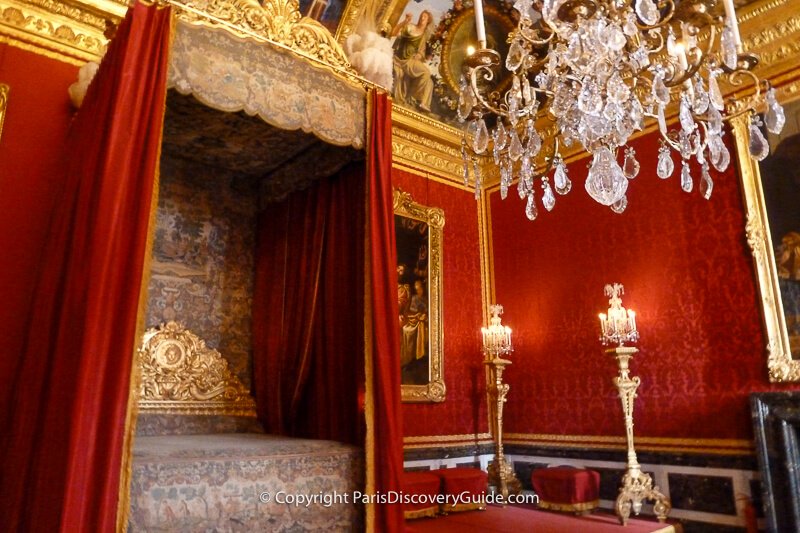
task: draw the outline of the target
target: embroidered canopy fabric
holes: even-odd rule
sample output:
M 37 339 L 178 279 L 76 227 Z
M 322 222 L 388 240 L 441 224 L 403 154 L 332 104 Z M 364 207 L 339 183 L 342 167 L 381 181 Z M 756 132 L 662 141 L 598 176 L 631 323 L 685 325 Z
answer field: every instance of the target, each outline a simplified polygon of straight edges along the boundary
M 297 130 L 312 133 L 325 142 L 341 146 L 363 147 L 365 135 L 365 93 L 363 88 L 332 74 L 328 67 L 315 67 L 313 63 L 291 53 L 250 38 L 239 37 L 224 28 L 193 24 L 179 20 L 176 27 L 169 67 L 168 86 L 185 95 L 190 94 L 209 107 L 226 112 L 243 111 L 249 115 L 259 117 L 271 125 L 284 130 Z

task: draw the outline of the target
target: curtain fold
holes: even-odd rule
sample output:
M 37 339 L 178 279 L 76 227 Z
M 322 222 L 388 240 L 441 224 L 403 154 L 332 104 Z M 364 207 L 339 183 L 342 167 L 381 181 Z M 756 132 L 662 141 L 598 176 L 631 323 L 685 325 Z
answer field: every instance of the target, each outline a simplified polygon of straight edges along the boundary
M 3 429 L 0 481 L 0 529 L 7 531 L 112 531 L 116 526 L 121 471 L 134 348 L 137 342 L 141 288 L 145 275 L 150 216 L 152 211 L 165 103 L 167 63 L 171 34 L 171 11 L 137 3 L 120 26 L 70 130 L 64 164 L 63 190 L 51 223 L 51 232 L 37 287 L 33 314 L 29 321 L 22 363 L 16 377 L 9 426 Z
M 363 431 L 358 405 L 359 376 L 363 376 L 362 305 L 359 298 L 363 285 L 362 274 L 354 257 L 362 256 L 363 230 L 363 169 L 362 165 L 350 165 L 335 176 L 321 180 L 305 190 L 293 193 L 282 202 L 267 205 L 259 216 L 258 239 L 253 307 L 253 387 L 259 418 L 267 432 L 292 436 L 323 439 L 359 444 Z
M 392 162 L 391 103 L 386 94 L 371 90 L 367 158 L 366 248 L 365 261 L 365 347 L 367 375 L 367 490 L 386 494 L 391 491 L 400 492 L 400 481 L 403 469 L 403 442 L 400 395 L 400 340 L 396 317 L 399 316 L 396 283 L 396 252 L 391 175 Z M 367 530 L 389 533 L 404 530 L 403 510 L 401 505 L 376 505 L 367 509 Z

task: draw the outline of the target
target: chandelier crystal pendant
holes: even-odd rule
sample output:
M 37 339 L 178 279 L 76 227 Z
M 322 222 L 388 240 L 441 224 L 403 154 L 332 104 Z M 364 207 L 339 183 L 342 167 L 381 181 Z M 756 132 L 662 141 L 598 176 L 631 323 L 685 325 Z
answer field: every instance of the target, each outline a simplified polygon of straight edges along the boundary
M 501 196 L 504 200 L 516 178 L 518 195 L 526 201 L 525 215 L 532 220 L 538 215 L 537 196 L 546 210 L 554 209 L 556 194 L 565 195 L 573 188 L 559 148 L 577 143 L 593 156 L 584 188 L 593 199 L 619 213 L 626 209 L 628 182 L 639 174 L 640 165 L 628 141 L 634 132 L 644 129 L 646 119 L 656 119 L 662 140 L 656 164 L 656 175 L 665 180 L 675 173 L 672 151 L 680 155 L 680 187 L 690 193 L 695 187 L 689 163 L 693 158 L 701 168 L 699 191 L 708 200 L 713 189 L 710 166 L 721 172 L 730 165 L 731 156 L 723 140 L 723 121 L 747 112 L 750 116 L 750 154 L 760 162 L 770 151 L 754 106 L 765 104 L 764 126 L 773 133 L 780 133 L 786 118 L 772 87 L 751 72 L 759 60 L 743 51 L 732 0 L 724 0 L 724 17 L 714 0 L 544 0 L 540 13 L 534 9 L 532 0 L 516 0 L 514 7 L 520 14 L 518 26 L 508 37 L 509 50 L 504 63 L 497 51 L 486 48 L 481 0 L 474 0 L 479 49 L 467 58 L 460 86 L 458 118 L 466 123 L 462 145 L 465 186 L 473 174 L 476 198 L 480 195 L 483 181 L 478 163 L 480 156 L 490 156 L 499 170 Z M 751 107 L 729 114 L 718 83 L 721 78 L 732 86 L 743 87 L 752 82 L 755 93 Z M 501 95 L 496 88 L 502 62 L 510 77 L 510 88 Z M 678 104 L 678 126 L 668 129 L 665 116 L 668 105 Z M 537 129 L 536 120 L 543 115 L 552 124 L 547 135 Z M 537 173 L 537 161 L 545 161 L 544 170 Z

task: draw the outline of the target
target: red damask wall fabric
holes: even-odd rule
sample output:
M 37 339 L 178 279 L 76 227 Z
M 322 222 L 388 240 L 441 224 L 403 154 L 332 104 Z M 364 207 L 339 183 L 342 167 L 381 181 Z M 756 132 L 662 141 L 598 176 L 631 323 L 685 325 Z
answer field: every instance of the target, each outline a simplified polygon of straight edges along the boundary
M 411 194 L 413 201 L 426 206 L 442 208 L 444 212 L 442 271 L 442 320 L 444 336 L 444 379 L 447 390 L 445 402 L 439 403 L 403 403 L 404 436 L 459 435 L 488 432 L 488 420 L 486 410 L 485 379 L 479 328 L 483 325 L 481 296 L 480 253 L 478 226 L 478 204 L 474 199 L 473 193 L 395 168 L 392 175 L 393 186 Z
M 0 519 L 3 531 L 109 531 L 115 529 L 131 371 L 148 231 L 163 119 L 171 19 L 169 10 L 137 4 L 121 25 L 72 127 L 60 176 L 59 204 L 52 223 L 23 357 L 12 392 L 10 431 L 0 444 Z
M 594 202 L 584 190 L 588 159 L 582 159 L 569 166 L 573 189 L 567 196 L 558 197 L 554 210 L 547 214 L 540 205 L 539 219 L 530 223 L 524 216 L 524 205 L 513 190 L 504 202 L 496 192 L 490 196 L 497 301 L 505 306 L 503 321 L 514 330 L 514 364 L 505 375 L 511 388 L 505 414 L 506 432 L 587 435 L 622 435 L 622 421 L 619 402 L 612 380 L 616 373 L 616 363 L 600 346 L 598 314 L 609 307 L 602 288 L 611 281 L 625 284 L 623 304 L 637 312 L 641 352 L 632 360 L 632 371 L 642 379 L 635 415 L 636 435 L 652 437 L 751 439 L 751 426 L 747 396 L 752 391 L 780 388 L 767 383 L 765 346 L 751 256 L 745 240 L 745 220 L 735 162 L 723 175 L 713 174 L 715 184 L 711 201 L 704 200 L 696 189 L 691 195 L 680 190 L 678 157 L 675 175 L 664 181 L 654 175 L 658 144 L 656 134 L 633 141 L 643 170 L 628 188 L 629 207 L 621 216 Z
M 0 43 L 0 82 L 11 86 L 0 143 L 0 250 L 4 250 L 0 273 L 0 292 L 3 296 L 3 304 L 0 308 L 0 344 L 4 350 L 4 356 L 0 358 L 0 407 L 9 405 L 12 380 L 21 357 L 24 338 L 22 334 L 28 320 L 40 258 L 45 249 L 49 223 L 56 200 L 61 155 L 72 115 L 66 88 L 77 78 L 77 67 L 4 44 Z M 0 431 L 7 427 L 1 418 L 9 414 L 5 408 L 0 408 Z

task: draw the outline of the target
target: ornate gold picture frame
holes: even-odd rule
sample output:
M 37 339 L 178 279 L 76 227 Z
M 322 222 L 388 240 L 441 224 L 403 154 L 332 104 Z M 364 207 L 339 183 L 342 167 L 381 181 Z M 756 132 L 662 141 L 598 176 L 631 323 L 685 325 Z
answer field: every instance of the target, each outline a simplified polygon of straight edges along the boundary
M 0 139 L 2 136 L 3 126 L 7 107 L 8 103 L 8 98 L 10 87 L 6 84 L 0 83 Z
M 403 402 L 443 402 L 446 390 L 443 377 L 443 336 L 441 315 L 442 257 L 442 241 L 444 221 L 443 209 L 423 206 L 414 202 L 408 193 L 395 189 L 393 199 L 397 248 L 397 262 L 399 314 L 401 374 L 401 394 Z
M 765 329 L 768 373 L 771 382 L 800 381 L 800 292 L 800 272 L 790 267 L 791 259 L 796 252 L 800 260 L 800 225 L 792 231 L 786 231 L 785 224 L 778 220 L 773 198 L 778 197 L 790 201 L 786 190 L 775 192 L 775 184 L 780 180 L 800 197 L 800 174 L 797 183 L 793 183 L 790 175 L 776 175 L 776 168 L 782 168 L 787 172 L 800 168 L 800 153 L 792 154 L 796 161 L 792 164 L 785 162 L 775 165 L 776 150 L 782 150 L 781 144 L 789 138 L 770 138 L 771 150 L 770 156 L 760 163 L 753 161 L 749 155 L 748 132 L 751 117 L 744 115 L 731 120 L 736 147 L 745 206 L 747 243 L 752 251 L 760 293 L 760 299 Z M 786 108 L 787 125 L 783 130 L 800 136 L 800 123 L 792 125 L 791 121 L 800 122 L 800 98 L 788 103 L 779 95 Z M 793 207 L 796 216 L 800 216 L 800 202 Z M 798 238 L 798 248 L 793 250 L 792 238 Z M 790 93 L 784 89 L 783 96 Z

